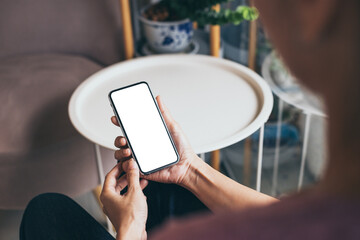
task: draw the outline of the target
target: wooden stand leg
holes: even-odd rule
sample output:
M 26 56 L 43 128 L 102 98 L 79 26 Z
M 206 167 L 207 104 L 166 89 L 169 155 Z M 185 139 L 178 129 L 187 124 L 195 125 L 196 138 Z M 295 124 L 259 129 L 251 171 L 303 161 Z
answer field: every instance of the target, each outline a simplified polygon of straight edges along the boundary
M 250 21 L 249 40 L 249 53 L 248 62 L 249 68 L 255 71 L 256 61 L 256 55 L 257 35 L 257 23 L 256 21 L 252 21 L 251 23 Z M 243 180 L 245 185 L 250 185 L 251 175 L 251 139 L 249 138 L 245 140 L 244 153 L 244 178 Z M 251 1 L 251 5 L 253 5 L 253 1 Z
M 218 25 L 211 25 L 210 28 L 210 51 L 211 55 L 215 57 L 219 57 L 220 55 L 220 40 L 221 36 L 220 31 L 220 26 Z M 220 11 L 220 5 L 218 4 L 214 6 L 213 9 L 217 11 Z
M 211 55 L 215 57 L 219 57 L 220 55 L 220 26 L 218 25 L 213 25 L 211 26 L 210 27 L 210 51 Z M 216 150 L 211 153 L 211 166 L 215 169 L 219 171 L 220 169 L 220 150 Z M 220 5 L 218 4 L 212 8 L 215 10 L 218 11 L 220 10 Z
M 257 36 L 257 23 L 256 21 L 252 21 L 250 22 L 249 39 L 249 51 L 248 62 L 249 68 L 255 71 L 256 65 L 256 54 Z
M 247 186 L 250 186 L 251 176 L 251 148 L 252 142 L 250 138 L 248 138 L 245 140 L 244 151 L 244 158 L 243 177 L 243 184 Z
M 125 54 L 125 59 L 132 59 L 134 56 L 134 50 L 133 33 L 131 19 L 130 7 L 129 0 L 118 0 L 120 1 L 121 15 L 123 27 L 124 46 Z
M 216 150 L 212 152 L 211 153 L 211 166 L 215 169 L 219 171 L 220 171 L 220 150 Z
M 210 28 L 210 51 L 211 55 L 215 57 L 219 57 L 220 55 L 220 37 L 221 39 L 220 32 L 220 26 L 218 25 L 211 25 Z M 220 150 L 216 150 L 211 153 L 211 166 L 215 169 L 219 171 L 220 169 Z M 220 5 L 218 4 L 213 7 L 214 10 L 219 11 L 220 9 Z

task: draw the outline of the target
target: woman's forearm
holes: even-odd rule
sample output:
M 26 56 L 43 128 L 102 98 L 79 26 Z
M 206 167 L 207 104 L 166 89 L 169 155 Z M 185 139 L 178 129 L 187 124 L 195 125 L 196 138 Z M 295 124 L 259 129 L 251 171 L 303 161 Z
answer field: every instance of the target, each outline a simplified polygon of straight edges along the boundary
M 195 160 L 188 171 L 187 177 L 182 186 L 189 190 L 199 198 L 208 208 L 214 212 L 218 212 L 236 209 L 237 210 L 269 204 L 277 201 L 276 199 L 264 194 L 258 192 L 252 189 L 238 183 L 217 171 L 204 162 Z

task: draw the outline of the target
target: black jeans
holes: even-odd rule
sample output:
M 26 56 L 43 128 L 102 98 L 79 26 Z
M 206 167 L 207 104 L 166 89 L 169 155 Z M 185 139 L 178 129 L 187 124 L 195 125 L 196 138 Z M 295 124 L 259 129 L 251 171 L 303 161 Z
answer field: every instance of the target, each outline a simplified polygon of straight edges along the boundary
M 29 240 L 33 239 L 40 240 L 45 239 L 49 240 L 54 239 L 69 239 L 73 240 L 82 239 L 100 239 L 105 240 L 114 238 L 107 232 L 105 228 L 101 225 L 79 205 L 67 196 L 55 193 L 46 193 L 38 196 L 30 201 L 24 213 L 20 228 L 20 239 L 25 240 Z M 143 192 L 147 197 L 148 209 L 147 232 L 161 224 L 169 218 L 180 217 L 196 212 L 205 211 L 209 211 L 194 195 L 185 189 L 176 185 L 151 182 Z

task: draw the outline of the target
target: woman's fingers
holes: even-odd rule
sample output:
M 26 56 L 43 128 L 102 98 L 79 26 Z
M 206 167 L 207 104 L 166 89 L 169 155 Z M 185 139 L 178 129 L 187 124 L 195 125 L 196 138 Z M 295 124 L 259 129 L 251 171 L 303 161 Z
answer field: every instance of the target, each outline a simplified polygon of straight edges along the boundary
M 129 191 L 136 191 L 140 189 L 141 189 L 139 178 L 139 171 L 138 167 L 136 163 L 133 159 L 131 159 L 123 163 L 123 167 L 127 177 L 128 187 Z
M 118 164 L 106 175 L 103 187 L 103 191 L 107 191 L 115 188 L 117 184 L 117 180 L 120 175 L 121 171 L 121 164 Z
M 112 116 L 111 119 L 112 123 L 117 126 L 119 126 L 119 124 L 115 116 Z
M 156 97 L 157 102 L 160 109 L 162 115 L 170 131 L 174 131 L 177 130 L 176 122 L 171 115 L 169 111 L 165 105 L 162 101 L 160 95 Z
M 124 174 L 124 175 L 120 177 L 117 181 L 117 185 L 115 189 L 118 194 L 128 186 L 128 183 L 126 174 Z M 147 181 L 149 180 L 144 179 L 140 179 L 140 186 L 143 191 L 147 186 L 149 182 Z
M 121 150 L 116 150 L 114 153 L 114 157 L 118 160 L 123 161 L 127 160 L 131 157 L 131 153 L 130 149 L 119 149 Z
M 127 142 L 125 138 L 121 136 L 120 136 L 116 138 L 114 144 L 117 147 L 121 149 L 115 151 L 114 155 L 115 159 L 122 161 L 125 161 L 130 159 L 131 157 L 131 151 L 127 144 Z
M 149 183 L 148 180 L 144 179 L 141 179 L 140 182 L 140 186 L 142 190 L 144 190 L 148 184 Z
M 122 190 L 123 190 L 128 186 L 128 182 L 126 174 L 122 176 L 118 179 L 118 180 L 116 188 L 115 187 L 116 193 L 120 194 Z M 140 179 L 140 186 L 143 191 L 148 185 L 148 180 L 144 179 Z
M 116 193 L 120 194 L 122 190 L 123 190 L 128 186 L 128 182 L 126 174 L 123 175 L 117 180 L 117 184 L 115 189 L 116 191 Z M 145 179 L 140 179 L 140 186 L 143 191 L 147 186 L 149 182 Z
M 115 189 L 118 194 L 120 194 L 120 193 L 128 184 L 126 174 L 124 174 L 124 175 L 120 177 L 117 181 L 117 184 Z
M 116 137 L 116 138 L 114 142 L 114 145 L 119 148 L 128 148 L 127 142 L 125 137 L 121 136 L 120 136 Z

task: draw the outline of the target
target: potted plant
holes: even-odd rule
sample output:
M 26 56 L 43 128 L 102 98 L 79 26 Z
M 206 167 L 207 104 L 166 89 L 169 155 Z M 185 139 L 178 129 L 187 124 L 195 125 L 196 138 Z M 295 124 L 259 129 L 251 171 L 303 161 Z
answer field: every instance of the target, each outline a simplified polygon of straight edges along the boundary
M 239 6 L 234 10 L 226 9 L 222 9 L 218 12 L 212 9 L 212 6 L 217 4 L 232 1 L 230 0 L 162 0 L 159 2 L 145 7 L 141 12 L 140 17 L 144 30 L 145 37 L 148 45 L 153 51 L 160 53 L 171 53 L 182 52 L 188 47 L 192 40 L 193 32 L 193 26 L 192 22 L 196 21 L 200 27 L 207 24 L 216 25 L 231 23 L 236 25 L 245 20 L 250 21 L 257 19 L 258 13 L 255 8 L 246 6 Z

